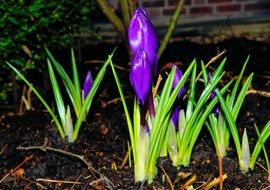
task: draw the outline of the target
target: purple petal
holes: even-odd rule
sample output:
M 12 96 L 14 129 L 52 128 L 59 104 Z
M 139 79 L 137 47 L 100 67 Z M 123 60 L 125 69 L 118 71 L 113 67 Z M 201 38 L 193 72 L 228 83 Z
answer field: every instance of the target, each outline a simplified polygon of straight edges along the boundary
M 217 106 L 216 104 L 213 110 L 215 111 L 213 111 L 215 116 L 218 117 L 219 114 L 221 110 L 220 111 L 220 107 L 217 103 Z M 215 98 L 216 97 L 216 93 L 214 89 L 213 93 L 212 91 L 209 98 L 211 100 Z M 209 71 L 208 76 L 208 81 L 209 83 L 212 77 L 212 75 Z
M 145 124 L 144 128 L 147 134 L 150 134 L 150 129 L 148 125 L 149 124 Z
M 144 50 L 140 49 L 138 49 L 134 54 L 131 61 L 130 80 L 135 92 L 137 99 L 140 104 L 145 105 L 147 101 L 150 92 L 151 84 L 151 68 L 148 56 L 147 55 Z
M 176 129 L 178 128 L 178 124 L 179 112 L 180 110 L 178 106 L 174 106 L 171 116 L 171 121 Z
M 214 97 L 215 99 L 216 93 L 215 91 L 214 91 L 212 92 L 211 93 L 209 98 L 211 101 Z M 209 71 L 208 76 L 208 83 L 209 83 L 212 77 L 212 75 Z
M 93 83 L 91 73 L 92 72 L 88 71 L 84 82 L 83 89 L 83 97 L 86 98 L 86 97 L 90 91 L 92 87 L 92 81 Z
M 220 106 L 218 105 L 217 104 L 214 108 L 214 114 L 217 118 L 219 114 L 221 110 L 220 111 Z
M 153 26 L 147 14 L 143 9 L 139 8 L 135 12 L 130 22 L 128 33 L 129 42 L 132 53 L 133 53 L 139 49 L 143 49 L 146 53 L 148 55 L 151 66 L 152 72 L 156 72 L 157 63 L 158 57 L 157 53 L 158 49 L 158 43 L 155 31 Z
M 173 82 L 172 84 L 172 88 L 175 88 L 180 80 L 181 80 L 182 76 L 182 72 L 181 71 L 177 66 L 174 66 L 171 68 L 176 67 L 176 69 Z M 185 90 L 184 85 L 183 85 L 180 90 L 178 94 L 178 98 L 181 99 L 183 96 L 185 92 Z

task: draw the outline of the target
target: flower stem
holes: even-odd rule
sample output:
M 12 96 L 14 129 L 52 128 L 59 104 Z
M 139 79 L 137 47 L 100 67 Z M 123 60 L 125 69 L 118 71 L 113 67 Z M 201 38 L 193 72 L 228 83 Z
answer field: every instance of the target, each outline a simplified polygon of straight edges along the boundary
M 155 115 L 155 110 L 153 98 L 153 94 L 151 90 L 148 98 L 148 105 L 149 113 L 152 121 L 154 119 Z

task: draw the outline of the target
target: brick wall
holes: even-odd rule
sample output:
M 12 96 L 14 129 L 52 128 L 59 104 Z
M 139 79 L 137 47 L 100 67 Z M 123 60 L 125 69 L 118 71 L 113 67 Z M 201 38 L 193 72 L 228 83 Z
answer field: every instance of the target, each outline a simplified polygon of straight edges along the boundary
M 270 34 L 270 0 L 186 0 L 184 8 L 180 17 L 176 31 L 183 30 L 189 30 L 190 28 L 195 29 L 202 31 L 207 27 L 215 27 L 219 26 L 222 27 L 226 25 L 231 27 L 233 25 L 241 25 L 253 24 L 252 27 L 247 27 L 241 32 L 247 32 L 244 30 L 262 30 L 266 31 Z M 164 29 L 167 25 L 174 10 L 175 5 L 178 3 L 178 0 L 137 0 L 138 7 L 142 7 L 146 9 L 155 27 L 156 28 L 163 33 Z M 119 5 L 117 0 L 108 0 L 111 5 L 117 10 Z M 107 31 L 113 32 L 113 28 L 103 25 L 103 29 Z M 265 23 L 261 28 L 257 27 L 253 25 L 259 23 Z
M 184 7 L 177 25 L 174 31 L 174 37 L 181 33 L 190 34 L 205 35 L 209 36 L 224 35 L 228 37 L 232 36 L 235 37 L 248 35 L 257 36 L 263 35 L 270 39 L 270 0 L 186 0 Z M 175 5 L 178 3 L 178 0 L 133 0 L 137 2 L 138 7 L 143 7 L 148 13 L 159 36 L 163 36 L 167 25 L 174 10 Z M 109 24 L 105 18 L 106 23 L 102 22 L 98 24 L 101 29 L 99 34 L 109 39 L 120 39 L 118 34 L 110 23 Z M 118 15 L 121 11 L 118 9 L 119 5 L 119 0 L 108 0 L 109 4 L 114 8 Z
M 202 22 L 213 21 L 217 21 L 223 19 L 230 19 L 249 18 L 253 17 L 258 18 L 270 17 L 270 0 L 186 0 L 184 9 L 182 13 L 180 24 Z M 174 8 L 178 1 L 179 0 L 138 0 L 138 5 L 145 8 L 148 12 L 154 24 L 158 26 L 162 26 L 168 22 L 170 16 L 173 12 Z

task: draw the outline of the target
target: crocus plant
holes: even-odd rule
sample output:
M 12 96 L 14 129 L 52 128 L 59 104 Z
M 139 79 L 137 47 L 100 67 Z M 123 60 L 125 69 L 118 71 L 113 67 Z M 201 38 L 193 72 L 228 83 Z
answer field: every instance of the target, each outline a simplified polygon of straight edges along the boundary
M 182 165 L 187 166 L 189 165 L 192 152 L 193 148 L 207 117 L 211 113 L 215 106 L 218 100 L 215 96 L 210 102 L 208 101 L 211 94 L 222 77 L 223 75 L 223 68 L 225 63 L 225 59 L 217 69 L 213 76 L 211 80 L 207 85 L 196 102 L 196 95 L 195 97 L 197 69 L 196 65 L 194 66 L 190 82 L 190 89 L 187 93 L 187 102 L 185 108 L 177 109 L 177 105 L 174 105 L 176 109 L 172 112 L 171 116 L 171 120 L 168 124 L 167 140 L 168 148 L 169 155 L 172 161 L 174 166 L 178 166 Z M 227 89 L 231 83 L 229 83 L 221 89 L 221 93 L 224 93 Z M 182 100 L 177 102 L 184 105 Z M 205 69 L 205 67 L 202 63 L 202 68 Z M 181 97 L 181 91 L 178 96 Z M 179 110 L 178 115 L 177 113 L 178 109 Z
M 214 112 L 210 114 L 208 118 L 210 120 L 206 124 L 213 140 L 216 150 L 218 157 L 223 158 L 226 154 L 226 150 L 229 145 L 229 138 L 231 133 L 232 133 L 235 143 L 240 145 L 240 141 L 236 125 L 236 121 L 247 91 L 252 79 L 252 73 L 248 78 L 244 84 L 241 89 L 239 89 L 240 83 L 247 64 L 250 57 L 248 57 L 234 85 L 232 90 L 226 96 L 226 106 L 223 104 L 219 110 L 218 114 Z M 248 170 L 250 156 L 249 151 L 249 147 L 247 134 L 245 129 L 243 134 L 242 141 L 242 148 L 238 145 L 238 157 L 240 162 L 240 166 L 241 170 L 246 171 Z M 230 111 L 233 120 L 228 123 L 228 115 Z M 207 71 L 204 70 L 204 80 L 207 84 Z M 216 90 L 212 93 L 216 96 Z M 227 115 L 226 117 L 224 113 L 225 111 Z M 209 80 L 209 74 L 208 77 Z
M 155 74 L 157 65 L 157 40 L 155 32 L 148 15 L 143 9 L 137 9 L 134 14 L 130 22 L 129 31 L 129 41 L 132 54 L 130 76 L 130 80 L 136 95 L 134 102 L 133 117 L 133 123 L 130 115 L 126 103 L 121 85 L 117 74 L 111 61 L 111 65 L 112 69 L 123 104 L 127 120 L 131 142 L 134 164 L 135 181 L 142 181 L 146 180 L 151 183 L 157 172 L 156 163 L 161 151 L 166 134 L 168 124 L 173 106 L 181 88 L 191 72 L 196 62 L 192 62 L 175 88 L 172 88 L 176 68 L 173 68 L 169 74 L 160 95 L 157 97 L 158 103 L 154 105 L 152 90 L 152 78 Z
M 243 74 L 249 59 L 248 57 L 237 79 L 231 92 L 227 94 L 225 100 L 217 88 L 215 91 L 219 100 L 221 108 L 221 114 L 223 114 L 221 121 L 217 121 L 212 114 L 209 117 L 210 125 L 207 125 L 213 140 L 218 154 L 221 158 L 226 155 L 226 149 L 229 143 L 228 140 L 227 127 L 228 127 L 233 138 L 236 147 L 239 163 L 240 168 L 243 172 L 247 172 L 250 164 L 250 154 L 248 138 L 246 130 L 245 129 L 241 141 L 238 131 L 236 123 L 237 118 L 246 95 L 248 89 L 251 83 L 254 74 L 250 74 L 240 90 L 239 87 Z M 227 135 L 227 139 L 224 138 L 225 134 Z
M 73 78 L 71 79 L 64 69 L 54 58 L 47 48 L 46 50 L 49 58 L 47 60 L 49 74 L 55 100 L 57 110 L 58 114 L 53 111 L 54 109 L 49 105 L 45 99 L 41 94 L 24 76 L 24 75 L 13 66 L 11 64 L 7 63 L 16 74 L 30 87 L 45 107 L 50 114 L 62 138 L 67 137 L 68 142 L 74 142 L 77 137 L 82 123 L 86 118 L 86 116 L 89 110 L 94 96 L 105 74 L 107 65 L 109 64 L 109 61 L 107 60 L 98 73 L 95 80 L 92 81 L 91 71 L 87 72 L 83 87 L 81 90 L 77 67 L 73 50 L 72 48 L 71 53 L 72 75 Z M 59 86 L 56 75 L 54 70 L 56 70 L 60 77 L 64 85 L 71 103 L 73 107 L 76 117 L 76 121 L 73 125 L 70 107 L 66 101 L 65 103 L 62 95 L 62 91 Z

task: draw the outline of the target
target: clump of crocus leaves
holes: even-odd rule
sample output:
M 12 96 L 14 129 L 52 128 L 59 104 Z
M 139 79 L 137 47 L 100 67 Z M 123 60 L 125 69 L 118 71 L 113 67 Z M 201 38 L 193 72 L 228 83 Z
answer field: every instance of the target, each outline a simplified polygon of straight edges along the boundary
M 28 81 L 24 75 L 13 66 L 11 64 L 7 63 L 18 76 L 29 86 L 39 99 L 45 107 L 50 114 L 62 138 L 67 137 L 68 142 L 74 142 L 76 139 L 83 121 L 85 121 L 87 113 L 88 113 L 94 96 L 105 74 L 107 65 L 109 64 L 109 61 L 107 60 L 98 73 L 95 80 L 93 82 L 90 70 L 87 72 L 83 86 L 83 88 L 81 88 L 77 67 L 73 50 L 71 49 L 72 79 L 64 69 L 54 58 L 48 49 L 45 49 L 48 55 L 47 63 L 48 67 L 49 75 L 54 95 L 57 113 L 54 112 L 54 108 L 50 105 L 37 89 Z M 60 77 L 68 95 L 70 101 L 65 103 L 63 96 L 63 90 L 60 89 L 56 74 L 54 70 L 56 70 Z M 69 104 L 71 103 L 75 113 L 75 123 L 73 123 L 74 118 L 72 118 L 71 110 Z
M 219 155 L 226 156 L 225 152 L 228 145 L 229 134 L 232 134 L 237 149 L 241 170 L 246 172 L 246 163 L 248 143 L 246 132 L 244 133 L 242 143 L 242 150 L 240 144 L 235 122 L 248 88 L 251 82 L 253 74 L 250 75 L 240 91 L 238 95 L 237 94 L 240 81 L 247 63 L 245 63 L 239 77 L 234 86 L 231 93 L 229 88 L 233 81 L 231 81 L 219 89 L 217 86 L 225 73 L 223 69 L 226 62 L 226 58 L 221 62 L 216 70 L 210 75 L 202 61 L 201 64 L 201 72 L 197 72 L 197 64 L 196 60 L 192 61 L 187 69 L 183 73 L 177 66 L 172 65 L 162 88 L 157 95 L 153 93 L 153 79 L 156 74 L 158 41 L 152 24 L 147 14 L 143 9 L 139 8 L 135 12 L 130 22 L 128 33 L 130 48 L 132 54 L 130 72 L 130 81 L 134 89 L 135 97 L 132 118 L 128 109 L 120 82 L 111 60 L 110 61 L 112 69 L 121 98 L 126 116 L 130 136 L 134 167 L 135 181 L 147 181 L 151 183 L 157 172 L 156 164 L 159 157 L 169 155 L 174 166 L 189 165 L 193 148 L 202 128 L 206 125 L 210 132 Z M 200 95 L 196 94 L 197 77 L 202 74 L 205 86 Z M 257 143 L 258 148 L 253 156 L 257 158 L 258 153 L 262 148 L 267 136 L 264 129 L 263 134 L 262 143 Z M 222 97 L 227 93 L 226 100 Z M 184 87 L 184 84 L 189 86 L 189 88 Z M 224 129 L 220 129 L 223 125 Z M 218 151 L 222 149 L 222 153 Z M 222 148 L 220 148 L 222 142 Z
M 134 162 L 135 181 L 146 181 L 151 182 L 157 173 L 156 162 L 160 155 L 166 135 L 167 130 L 173 105 L 184 83 L 190 74 L 196 62 L 192 62 L 175 87 L 176 88 L 172 88 L 176 68 L 172 69 L 167 78 L 160 95 L 153 97 L 152 88 L 152 79 L 156 73 L 157 63 L 157 59 L 158 41 L 152 24 L 147 14 L 144 10 L 139 8 L 135 12 L 130 22 L 128 33 L 130 46 L 132 54 L 130 74 L 130 80 L 136 95 L 134 102 L 133 117 L 133 121 L 132 121 L 127 107 L 119 80 L 112 63 L 111 64 L 124 107 L 128 125 L 131 141 L 131 145 Z M 156 98 L 155 105 L 154 104 L 154 98 Z

